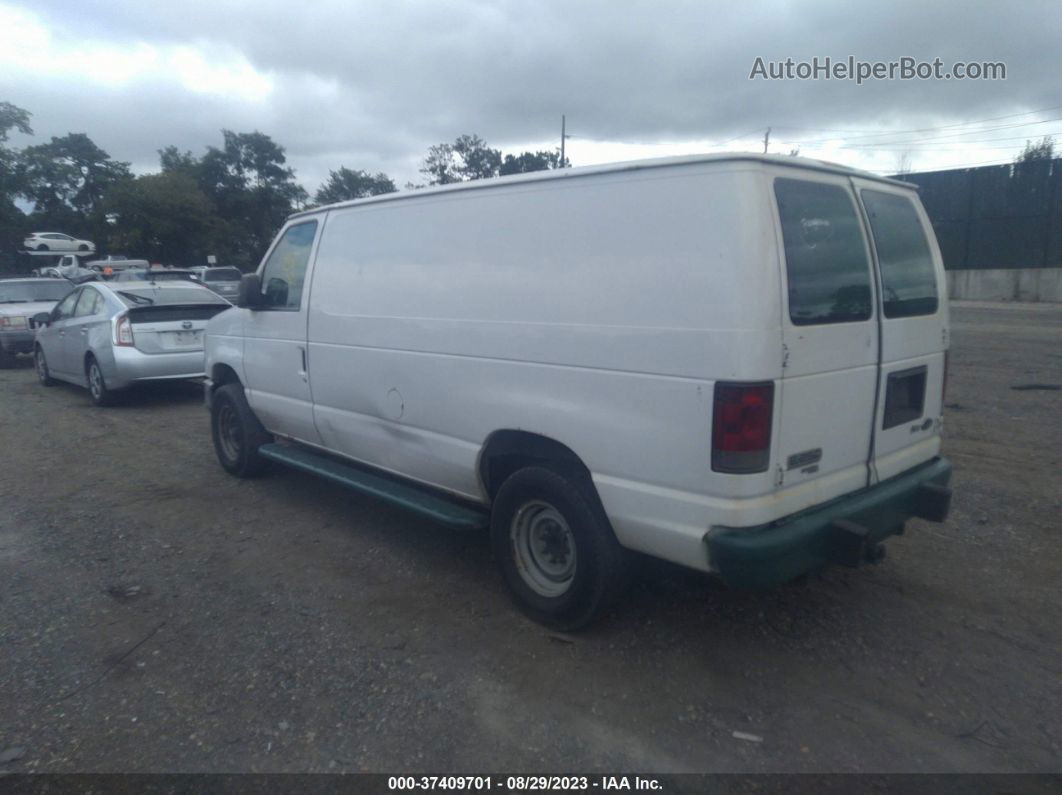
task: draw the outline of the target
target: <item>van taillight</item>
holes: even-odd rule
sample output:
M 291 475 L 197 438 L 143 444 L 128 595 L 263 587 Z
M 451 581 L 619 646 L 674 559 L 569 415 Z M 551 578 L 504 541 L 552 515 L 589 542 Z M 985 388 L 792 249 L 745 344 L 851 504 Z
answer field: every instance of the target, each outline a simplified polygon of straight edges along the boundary
M 713 422 L 711 467 L 713 471 L 740 474 L 762 472 L 767 470 L 769 463 L 774 384 L 770 382 L 744 384 L 717 382 L 714 391 Z
M 114 340 L 115 345 L 120 346 L 126 346 L 130 347 L 134 346 L 134 340 L 130 319 L 126 315 L 122 315 L 117 318 L 115 325 Z

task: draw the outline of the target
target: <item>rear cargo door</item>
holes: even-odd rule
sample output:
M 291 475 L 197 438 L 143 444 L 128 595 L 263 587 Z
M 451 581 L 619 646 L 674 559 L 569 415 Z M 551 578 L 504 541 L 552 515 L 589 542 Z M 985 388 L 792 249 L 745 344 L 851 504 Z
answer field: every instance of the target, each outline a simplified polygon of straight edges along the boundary
M 867 486 L 879 356 L 879 326 L 874 304 L 872 256 L 857 198 L 848 177 L 803 169 L 776 168 L 769 172 L 781 262 L 783 363 L 775 481 L 780 488 L 798 487 L 805 491 L 804 504 L 812 505 Z
M 943 264 L 930 223 L 914 190 L 854 177 L 852 181 L 865 214 L 877 267 L 881 338 L 881 363 L 872 451 L 872 478 L 882 481 L 934 457 L 939 451 L 946 349 L 948 342 L 948 320 L 946 302 L 943 297 L 944 275 Z

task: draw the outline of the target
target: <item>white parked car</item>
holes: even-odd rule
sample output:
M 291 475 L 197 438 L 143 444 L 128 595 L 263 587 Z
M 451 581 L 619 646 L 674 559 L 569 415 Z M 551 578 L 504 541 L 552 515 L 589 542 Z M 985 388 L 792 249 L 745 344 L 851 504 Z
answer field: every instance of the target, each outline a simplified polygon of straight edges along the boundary
M 543 623 L 572 629 L 592 619 L 619 590 L 630 551 L 645 553 L 755 588 L 778 584 L 836 563 L 853 566 L 882 559 L 882 540 L 901 532 L 911 516 L 942 522 L 949 508 L 951 464 L 941 456 L 942 403 L 949 329 L 942 262 L 932 229 L 912 185 L 794 156 L 715 155 L 536 173 L 341 203 L 291 216 L 256 273 L 243 276 L 236 310 L 216 315 L 207 326 L 206 367 L 214 446 L 222 466 L 235 476 L 252 476 L 272 461 L 300 468 L 454 524 L 489 523 L 496 558 L 519 606 Z
M 25 250 L 41 252 L 62 252 L 73 251 L 89 253 L 95 251 L 96 247 L 93 241 L 81 240 L 62 233 L 52 232 L 34 232 L 24 239 L 23 244 Z

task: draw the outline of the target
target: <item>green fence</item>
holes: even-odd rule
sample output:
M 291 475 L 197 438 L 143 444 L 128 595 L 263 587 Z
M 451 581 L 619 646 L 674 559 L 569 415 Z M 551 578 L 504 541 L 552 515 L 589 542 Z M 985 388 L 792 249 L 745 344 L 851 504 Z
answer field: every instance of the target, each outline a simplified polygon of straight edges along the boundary
M 1020 164 L 904 174 L 895 178 L 919 185 L 922 201 L 932 221 L 947 269 L 1030 268 L 1062 267 L 1062 158 Z

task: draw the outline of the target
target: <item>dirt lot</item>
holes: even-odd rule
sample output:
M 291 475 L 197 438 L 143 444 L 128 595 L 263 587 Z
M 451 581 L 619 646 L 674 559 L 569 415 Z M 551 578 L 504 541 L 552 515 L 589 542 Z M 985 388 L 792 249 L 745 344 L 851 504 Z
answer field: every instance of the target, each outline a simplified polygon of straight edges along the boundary
M 954 510 L 944 526 L 913 521 L 880 567 L 830 571 L 808 582 L 764 593 L 741 593 L 669 566 L 650 565 L 611 616 L 579 637 L 555 637 L 511 608 L 484 536 L 446 530 L 299 473 L 279 471 L 259 481 L 232 480 L 216 464 L 198 388 L 188 385 L 139 392 L 117 409 L 96 410 L 78 388 L 40 387 L 29 364 L 0 374 L 0 748 L 6 771 L 616 771 L 1062 771 L 1062 391 L 1014 390 L 1016 384 L 1062 384 L 1062 306 L 955 306 L 945 446 L 956 467 Z

